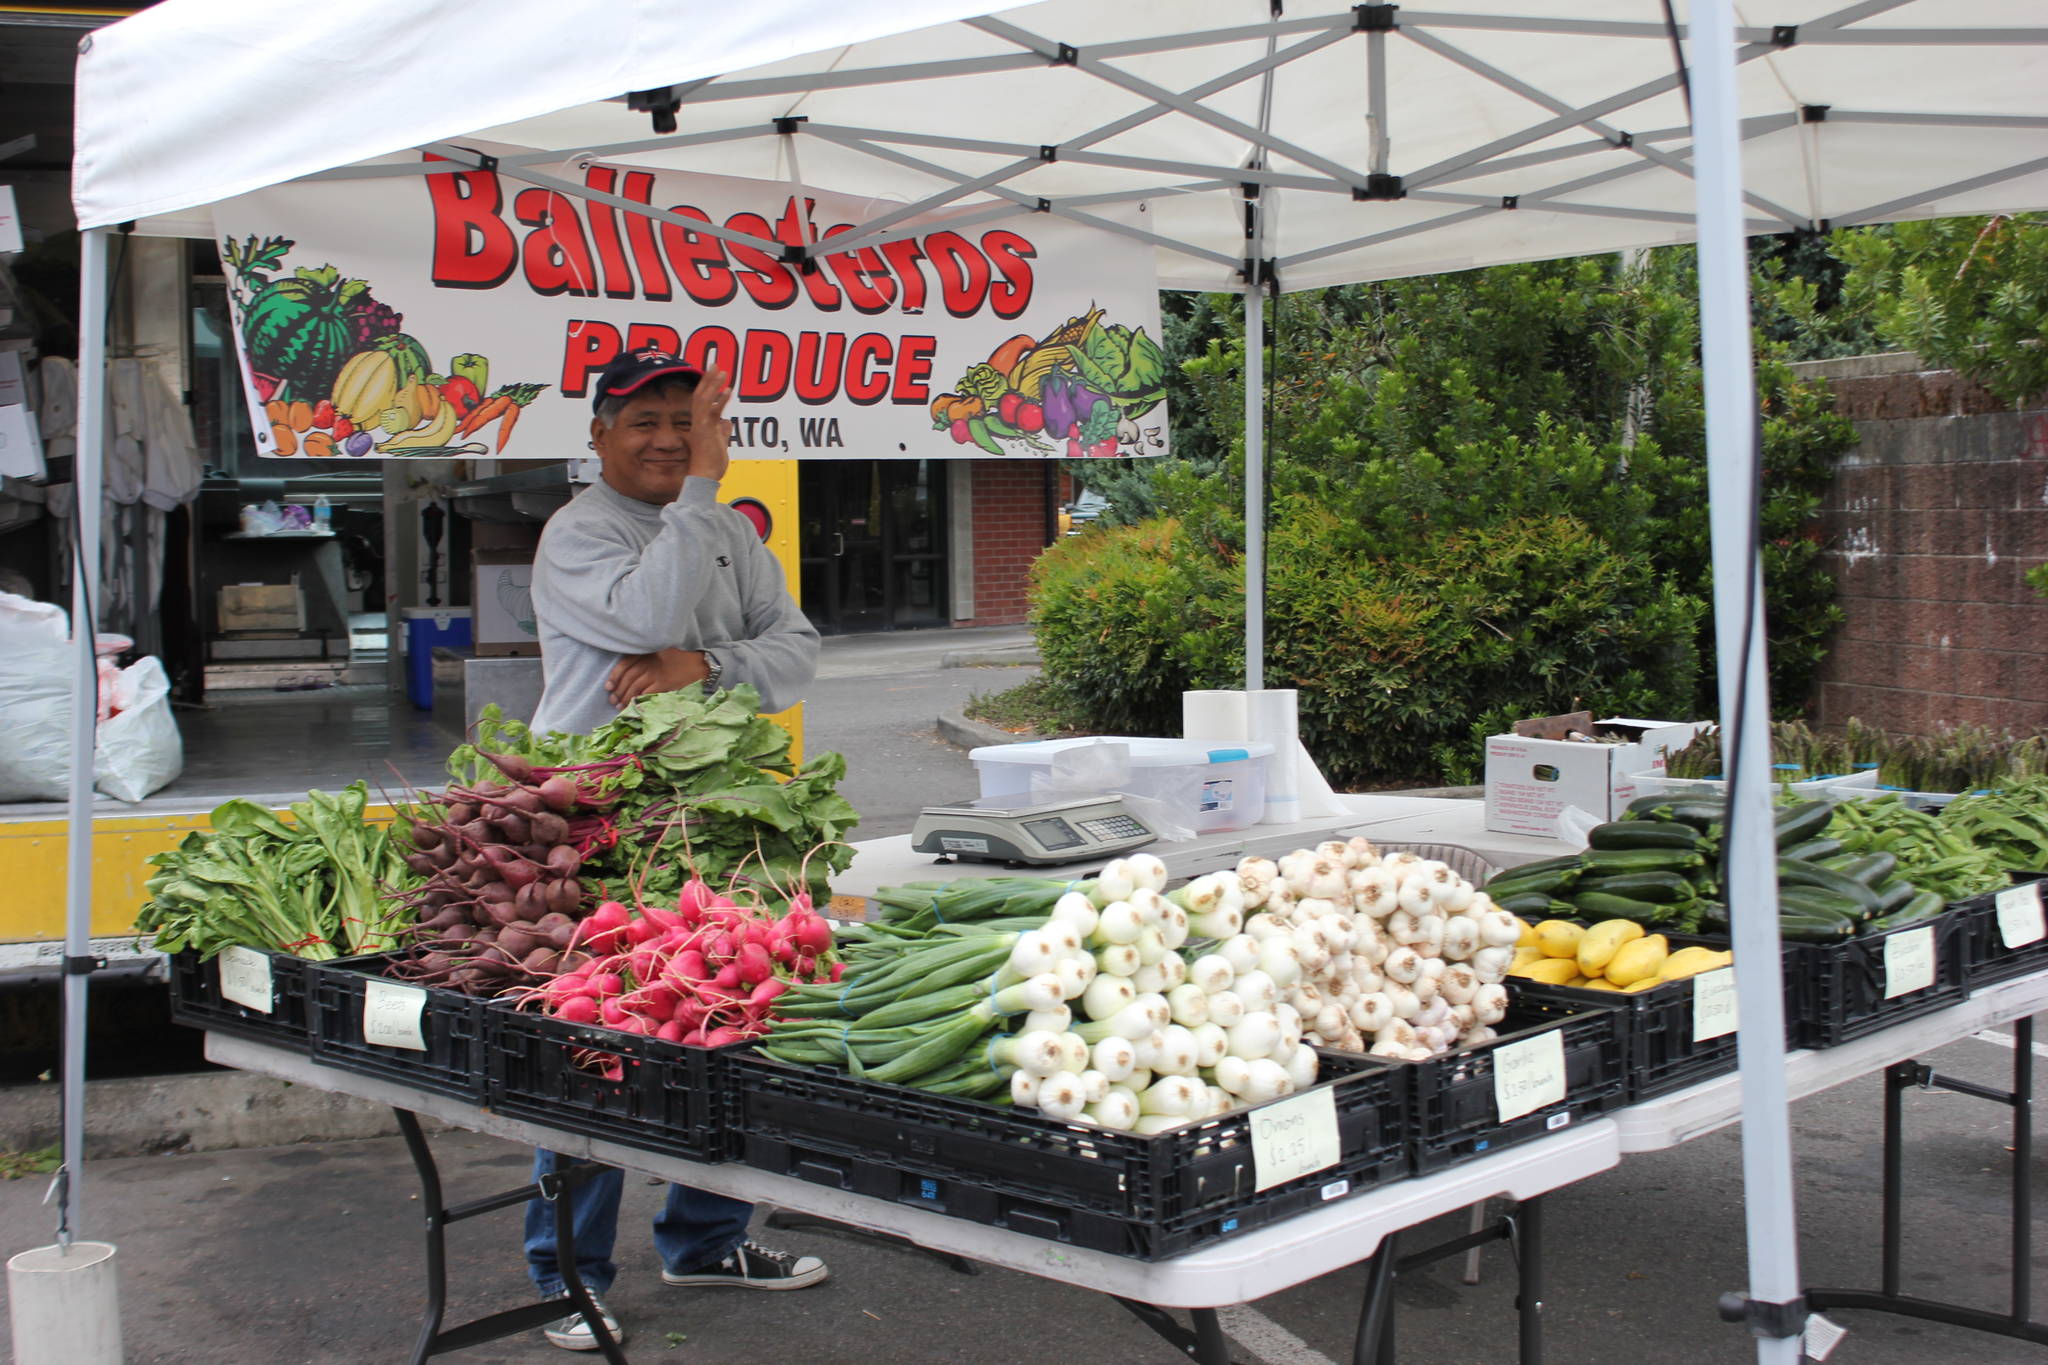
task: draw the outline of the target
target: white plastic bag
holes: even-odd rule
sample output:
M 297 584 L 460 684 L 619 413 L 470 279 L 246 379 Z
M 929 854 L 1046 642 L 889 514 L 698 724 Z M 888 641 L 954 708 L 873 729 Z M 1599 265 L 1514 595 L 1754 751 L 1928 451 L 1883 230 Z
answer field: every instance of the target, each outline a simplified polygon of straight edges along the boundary
M 97 729 L 95 752 L 95 785 L 102 794 L 126 802 L 138 802 L 175 779 L 182 770 L 182 742 L 169 702 L 170 684 L 159 659 L 149 656 L 120 671 L 112 699 L 115 714 Z
M 69 727 L 74 664 L 66 614 L 60 607 L 0 592 L 0 801 L 59 800 L 68 796 L 70 740 Z

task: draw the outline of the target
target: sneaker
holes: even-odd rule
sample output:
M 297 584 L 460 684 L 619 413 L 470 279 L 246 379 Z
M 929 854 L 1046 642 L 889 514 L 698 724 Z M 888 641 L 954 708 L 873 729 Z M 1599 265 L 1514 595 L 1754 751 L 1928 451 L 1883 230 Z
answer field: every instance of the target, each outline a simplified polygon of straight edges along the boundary
M 694 1273 L 663 1272 L 663 1283 L 673 1286 L 727 1286 L 772 1290 L 800 1289 L 824 1280 L 829 1274 L 826 1264 L 816 1256 L 799 1256 L 771 1249 L 749 1240 L 742 1243 L 715 1265 Z
M 581 1313 L 573 1311 L 566 1316 L 543 1329 L 545 1338 L 552 1344 L 565 1350 L 580 1351 L 595 1351 L 600 1349 L 595 1334 Z M 617 1319 L 598 1295 L 592 1294 L 592 1300 L 607 1329 L 615 1343 L 623 1344 L 625 1337 Z M 556 1297 L 565 1302 L 569 1299 L 566 1291 Z

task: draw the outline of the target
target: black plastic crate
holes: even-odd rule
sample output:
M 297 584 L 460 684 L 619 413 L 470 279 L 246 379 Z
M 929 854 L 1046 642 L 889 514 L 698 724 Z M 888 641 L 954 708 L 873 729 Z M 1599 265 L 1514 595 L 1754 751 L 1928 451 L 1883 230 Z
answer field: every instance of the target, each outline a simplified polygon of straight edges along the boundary
M 318 1063 L 480 1103 L 486 1098 L 488 1077 L 484 1045 L 485 1009 L 483 1002 L 454 991 L 416 986 L 383 977 L 383 969 L 400 954 L 387 953 L 312 964 L 312 1018 L 311 1057 Z M 368 1042 L 364 1036 L 365 1003 L 374 983 L 424 992 L 418 1019 L 424 1050 Z
M 1410 1088 L 1411 1157 L 1416 1174 L 1424 1174 L 1562 1129 L 1626 1103 L 1626 1078 L 1621 1014 L 1601 993 L 1588 993 L 1585 1003 L 1522 996 L 1513 999 L 1495 1041 L 1451 1051 L 1426 1061 L 1392 1063 L 1393 1068 L 1405 1074 Z M 1494 1051 L 1501 1045 L 1526 1040 L 1551 1028 L 1562 1032 L 1566 1089 L 1565 1099 L 1502 1122 L 1494 1090 Z
M 1952 903 L 1951 909 L 1965 920 L 1966 975 L 1971 989 L 2048 970 L 2048 937 L 2014 948 L 2007 948 L 1999 931 L 1995 890 Z M 2048 873 L 2012 872 L 2013 884 L 2040 883 L 2043 896 L 2048 898 Z
M 1337 1117 L 1341 1155 L 1336 1165 L 1258 1192 L 1250 1138 L 1253 1110 L 1236 1110 L 1155 1137 L 1072 1124 L 1017 1110 L 859 1080 L 827 1069 L 790 1066 L 753 1052 L 734 1055 L 746 1164 L 1053 1240 L 1143 1259 L 1169 1257 L 1406 1175 L 1405 1082 L 1392 1068 L 1359 1057 L 1322 1058 Z
M 495 1003 L 487 1008 L 488 1103 L 495 1111 L 640 1148 L 709 1163 L 722 1162 L 737 1154 L 738 1141 L 726 1059 L 737 1047 L 706 1049 L 561 1020 Z
M 1800 962 L 1794 1041 L 1800 1047 L 1826 1049 L 1963 1001 L 1969 995 L 1967 918 L 1952 912 L 1915 925 L 1823 943 L 1792 944 L 1791 953 Z M 1889 999 L 1885 998 L 1887 942 L 1898 936 L 1932 929 L 1935 958 L 1935 980 L 1927 987 Z
M 201 1030 L 224 1032 L 260 1041 L 306 1049 L 309 1035 L 309 962 L 305 959 L 271 950 L 259 950 L 268 961 L 272 1006 L 267 1013 L 225 998 L 221 990 L 219 957 L 202 961 L 196 951 L 184 950 L 168 957 L 173 1020 Z

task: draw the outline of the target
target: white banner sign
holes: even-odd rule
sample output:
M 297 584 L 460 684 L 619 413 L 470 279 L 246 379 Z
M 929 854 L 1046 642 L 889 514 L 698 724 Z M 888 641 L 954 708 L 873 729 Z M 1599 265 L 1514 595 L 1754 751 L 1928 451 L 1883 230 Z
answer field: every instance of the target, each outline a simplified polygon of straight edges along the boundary
M 1154 251 L 1132 238 L 1026 211 L 991 219 L 986 205 L 893 225 L 873 240 L 803 262 L 800 249 L 848 233 L 901 205 L 794 186 L 587 161 L 525 170 L 667 212 L 670 222 L 489 170 L 294 183 L 224 202 L 214 210 L 261 454 L 298 457 L 563 459 L 586 453 L 594 376 L 620 354 L 654 347 L 727 372 L 734 382 L 732 453 L 737 458 L 1095 457 L 1166 454 L 1167 428 Z

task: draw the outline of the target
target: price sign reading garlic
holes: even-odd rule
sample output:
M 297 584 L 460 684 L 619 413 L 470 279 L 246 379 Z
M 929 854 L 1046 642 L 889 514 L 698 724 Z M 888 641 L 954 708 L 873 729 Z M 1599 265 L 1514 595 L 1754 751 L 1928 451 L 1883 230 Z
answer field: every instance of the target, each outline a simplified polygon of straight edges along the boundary
M 1337 1125 L 1333 1092 L 1327 1086 L 1262 1106 L 1250 1114 L 1252 1147 L 1258 1192 L 1337 1164 L 1341 1155 L 1341 1143 Z
M 1885 983 L 1884 998 L 1889 999 L 1921 990 L 1933 985 L 1936 979 L 1936 951 L 1933 926 L 1896 932 L 1885 940 Z
M 1694 975 L 1693 1040 L 1705 1041 L 1735 1032 L 1738 1027 L 1737 995 L 1733 968 L 1723 968 Z
M 1499 1120 L 1506 1122 L 1567 1098 L 1565 1055 L 1561 1030 L 1553 1029 L 1521 1042 L 1497 1045 L 1492 1051 L 1494 1091 Z
M 421 1051 L 426 1050 L 421 1021 L 427 998 L 427 992 L 421 988 L 372 979 L 366 981 L 362 1025 L 364 1042 L 372 1044 Z
M 223 999 L 266 1014 L 273 1012 L 273 988 L 269 957 L 264 953 L 244 947 L 227 947 L 217 956 L 219 987 Z
M 2048 934 L 2048 926 L 2044 926 L 2043 883 L 2037 881 L 2002 890 L 1996 895 L 1994 903 L 2002 944 L 2009 949 L 2015 949 L 2038 941 Z

